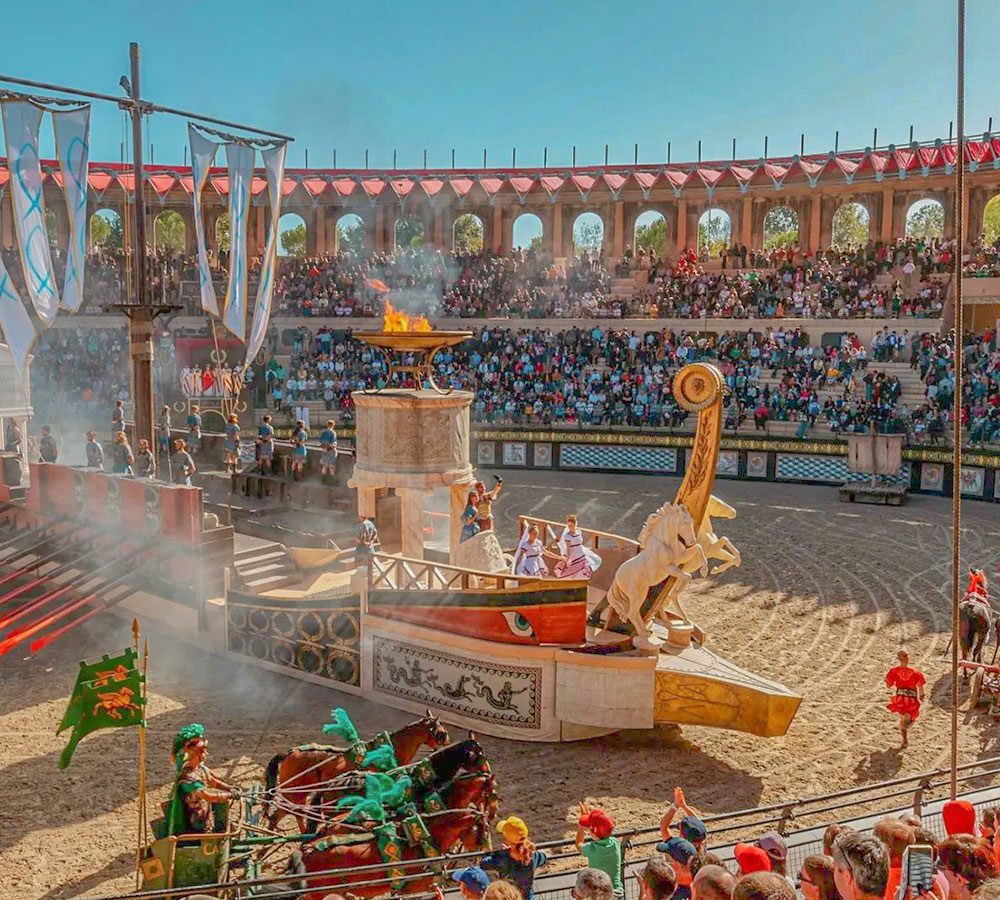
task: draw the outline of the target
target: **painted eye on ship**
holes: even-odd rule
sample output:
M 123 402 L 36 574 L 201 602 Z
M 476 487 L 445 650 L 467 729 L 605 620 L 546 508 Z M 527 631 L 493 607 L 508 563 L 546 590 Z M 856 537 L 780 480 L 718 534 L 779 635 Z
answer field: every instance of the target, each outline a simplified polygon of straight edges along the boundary
M 515 636 L 528 638 L 537 639 L 532 625 L 530 621 L 520 613 L 512 611 L 507 611 L 502 613 L 511 631 Z

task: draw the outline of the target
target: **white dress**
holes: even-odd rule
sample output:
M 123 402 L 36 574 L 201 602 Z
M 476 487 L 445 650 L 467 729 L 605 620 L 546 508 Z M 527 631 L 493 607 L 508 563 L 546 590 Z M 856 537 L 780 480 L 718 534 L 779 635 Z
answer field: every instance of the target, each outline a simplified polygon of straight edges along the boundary
M 558 543 L 561 555 L 567 558 L 558 562 L 554 568 L 554 575 L 558 578 L 589 578 L 593 571 L 597 569 L 601 562 L 600 556 L 583 546 L 584 538 L 579 530 L 572 534 L 567 526 L 563 531 Z
M 525 534 L 522 538 L 515 553 L 513 574 L 518 575 L 527 575 L 536 576 L 549 573 L 542 557 L 543 546 L 541 540 L 537 538 L 533 541 Z

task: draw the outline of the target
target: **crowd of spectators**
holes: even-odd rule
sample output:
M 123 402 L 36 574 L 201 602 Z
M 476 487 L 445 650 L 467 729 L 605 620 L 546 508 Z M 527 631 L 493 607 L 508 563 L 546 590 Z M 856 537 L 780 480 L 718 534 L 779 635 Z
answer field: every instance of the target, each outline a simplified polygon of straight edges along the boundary
M 853 250 L 829 250 L 813 255 L 791 247 L 759 252 L 738 246 L 724 250 L 720 268 L 690 252 L 671 265 L 650 254 L 633 255 L 630 249 L 614 273 L 633 282 L 624 293 L 611 291 L 611 274 L 600 261 L 583 256 L 563 268 L 540 252 L 516 250 L 502 256 L 492 252 L 450 253 L 423 247 L 359 259 L 349 254 L 330 254 L 317 258 L 285 261 L 279 278 L 276 311 L 279 315 L 330 316 L 379 316 L 383 310 L 383 292 L 388 287 L 394 304 L 429 316 L 553 318 L 597 317 L 750 318 L 809 317 L 816 318 L 940 316 L 953 260 L 951 243 L 904 239 L 892 245 L 875 243 Z
M 52 425 L 67 421 L 82 422 L 103 421 L 117 400 L 129 401 L 128 346 L 127 333 L 125 327 L 103 328 L 96 327 L 78 328 L 53 327 L 40 334 L 33 351 L 31 367 L 31 398 L 37 421 Z
M 617 832 L 613 817 L 603 810 L 580 803 L 576 844 L 588 867 L 578 870 L 570 893 L 574 900 L 623 900 L 626 896 L 644 900 L 994 900 L 1000 897 L 997 824 L 1000 808 L 986 808 L 979 823 L 975 807 L 967 800 L 953 800 L 943 804 L 943 834 L 938 835 L 920 815 L 907 812 L 882 816 L 869 829 L 857 830 L 848 824 L 832 823 L 809 845 L 792 848 L 779 831 L 766 831 L 720 855 L 712 849 L 715 844 L 703 818 L 694 809 L 670 807 L 660 823 L 660 839 L 649 859 L 626 862 L 627 838 Z M 534 900 L 538 870 L 548 866 L 548 855 L 531 840 L 527 822 L 512 815 L 498 823 L 504 846 L 451 873 L 464 900 Z

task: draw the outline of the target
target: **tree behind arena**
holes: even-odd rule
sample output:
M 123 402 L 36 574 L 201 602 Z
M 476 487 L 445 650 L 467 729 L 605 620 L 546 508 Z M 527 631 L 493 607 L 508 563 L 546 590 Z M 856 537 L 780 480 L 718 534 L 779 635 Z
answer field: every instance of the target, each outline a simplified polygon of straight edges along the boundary
M 99 213 L 94 213 L 90 220 L 91 246 L 112 250 L 122 250 L 122 225 L 121 218 L 115 213 L 108 217 L 103 216 Z
M 769 211 L 765 217 L 764 224 L 764 249 L 770 249 L 795 246 L 799 239 L 799 228 L 798 217 L 792 209 L 786 206 L 780 206 Z
M 938 239 L 943 237 L 945 212 L 943 207 L 940 203 L 931 201 L 924 204 L 907 216 L 906 225 L 906 236 L 926 240 Z
M 656 255 L 661 258 L 666 257 L 666 244 L 667 236 L 665 219 L 661 217 L 646 225 L 640 225 L 636 228 L 635 237 L 636 251 L 642 250 L 647 253 L 655 251 Z
M 167 249 L 183 254 L 185 247 L 185 236 L 186 228 L 182 217 L 176 211 L 168 210 L 157 217 L 154 222 L 154 244 L 159 249 Z
M 834 214 L 832 224 L 832 246 L 836 249 L 841 250 L 855 248 L 867 243 L 869 235 L 869 216 L 867 210 L 858 203 L 846 203 L 838 208 Z
M 731 230 L 731 225 L 728 216 L 721 214 L 703 218 L 698 224 L 698 251 L 699 255 L 707 252 L 709 256 L 719 256 L 729 241 Z
M 477 253 L 483 249 L 483 225 L 477 216 L 470 214 L 464 214 L 456 219 L 454 226 L 454 247 L 456 251 L 463 253 Z
M 283 255 L 300 258 L 306 256 L 306 226 L 301 223 L 284 231 L 280 236 L 280 240 L 283 252 Z
M 342 253 L 348 253 L 358 258 L 362 258 L 365 254 L 365 232 L 363 224 L 355 223 L 338 228 L 338 251 Z

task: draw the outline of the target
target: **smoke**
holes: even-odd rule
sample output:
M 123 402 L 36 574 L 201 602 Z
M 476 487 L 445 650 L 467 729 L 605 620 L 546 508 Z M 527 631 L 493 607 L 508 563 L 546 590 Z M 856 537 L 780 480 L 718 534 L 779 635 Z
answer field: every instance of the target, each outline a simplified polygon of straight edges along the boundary
M 403 280 L 409 284 L 393 288 L 389 298 L 393 306 L 410 315 L 440 316 L 443 312 L 443 296 L 453 288 L 462 274 L 462 266 L 451 254 L 426 244 L 419 246 L 397 250 L 389 271 L 394 275 L 393 281 Z

